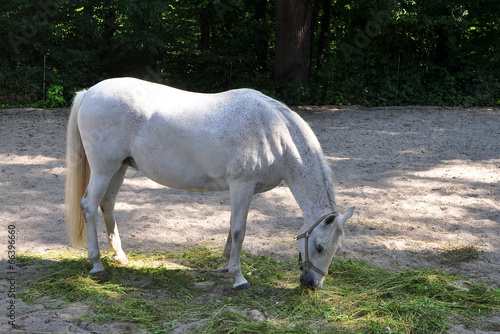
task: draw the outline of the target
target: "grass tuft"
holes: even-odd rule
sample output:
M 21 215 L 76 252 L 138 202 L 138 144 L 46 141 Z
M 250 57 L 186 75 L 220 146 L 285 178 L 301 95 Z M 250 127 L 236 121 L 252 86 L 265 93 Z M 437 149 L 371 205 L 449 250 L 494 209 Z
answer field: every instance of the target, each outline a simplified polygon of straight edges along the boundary
M 461 263 L 470 261 L 478 258 L 478 257 L 481 252 L 479 248 L 475 245 L 455 245 L 449 244 L 442 249 L 442 253 L 439 255 L 443 258 L 442 263 L 450 265 L 458 265 Z
M 418 333 L 442 333 L 449 327 L 450 319 L 460 318 L 469 323 L 500 309 L 500 291 L 435 270 L 426 269 L 398 272 L 379 268 L 357 261 L 334 260 L 322 290 L 314 291 L 302 288 L 297 280 L 301 272 L 296 267 L 297 258 L 280 260 L 266 256 L 258 256 L 244 252 L 242 256 L 242 271 L 254 288 L 244 293 L 231 290 L 232 276 L 213 270 L 223 264 L 222 249 L 199 246 L 183 250 L 151 254 L 130 253 L 128 267 L 114 264 L 109 253 L 102 258 L 108 275 L 108 279 L 100 280 L 88 276 L 90 265 L 83 254 L 70 252 L 54 253 L 42 256 L 31 253 L 19 254 L 19 262 L 25 269 L 25 282 L 21 287 L 23 300 L 34 304 L 43 297 L 62 300 L 68 303 L 79 302 L 90 306 L 91 311 L 84 320 L 100 324 L 115 322 L 133 323 L 144 328 L 146 333 L 165 333 L 182 325 L 194 333 Z

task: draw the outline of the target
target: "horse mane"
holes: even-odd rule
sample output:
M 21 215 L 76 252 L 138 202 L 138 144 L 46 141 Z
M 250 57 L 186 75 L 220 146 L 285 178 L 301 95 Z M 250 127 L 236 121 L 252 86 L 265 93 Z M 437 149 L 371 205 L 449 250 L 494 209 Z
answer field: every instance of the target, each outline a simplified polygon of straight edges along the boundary
M 327 162 L 320 144 L 316 136 L 308 123 L 301 118 L 297 113 L 283 103 L 281 102 L 266 96 L 268 100 L 267 102 L 271 105 L 274 110 L 279 111 L 286 121 L 289 131 L 302 138 L 308 148 L 312 150 L 313 154 L 318 160 L 318 164 L 325 181 L 328 199 L 336 213 L 339 211 L 335 201 L 334 182 L 334 177 L 333 172 Z

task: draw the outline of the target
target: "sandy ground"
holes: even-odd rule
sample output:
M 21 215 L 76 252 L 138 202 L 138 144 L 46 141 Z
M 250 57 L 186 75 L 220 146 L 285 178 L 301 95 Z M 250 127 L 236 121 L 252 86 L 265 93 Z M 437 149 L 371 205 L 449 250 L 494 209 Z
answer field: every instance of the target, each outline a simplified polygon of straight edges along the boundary
M 455 273 L 470 275 L 476 280 L 500 288 L 500 110 L 488 108 L 470 109 L 449 109 L 433 107 L 362 108 L 354 107 L 305 107 L 297 110 L 314 130 L 336 175 L 337 204 L 342 211 L 354 205 L 357 209 L 347 228 L 345 241 L 338 257 L 357 259 L 386 268 L 401 269 L 420 267 L 440 268 Z M 12 109 L 0 111 L 0 233 L 1 261 L 0 276 L 5 277 L 9 225 L 15 225 L 17 250 L 35 250 L 40 252 L 68 248 L 63 219 L 65 170 L 64 165 L 66 126 L 69 110 Z M 118 198 L 116 215 L 125 251 L 159 251 L 202 243 L 210 245 L 223 245 L 228 231 L 229 211 L 228 193 L 192 193 L 164 188 L 145 178 L 138 172 L 130 169 Z M 255 197 L 251 209 L 244 248 L 254 253 L 285 257 L 296 255 L 295 236 L 302 223 L 302 215 L 289 189 L 282 185 L 273 190 Z M 8 328 L 4 309 L 0 313 L 0 333 L 95 332 L 110 333 L 119 332 L 111 326 L 95 328 L 91 323 L 75 326 L 70 322 L 87 311 L 82 304 L 60 310 L 55 317 L 54 305 L 27 305 L 18 299 L 16 323 L 21 326 L 19 330 Z M 499 316 L 482 321 L 472 331 L 457 323 L 448 333 L 496 333 L 487 328 L 499 328 Z M 478 258 L 450 263 L 447 251 L 457 247 L 470 247 L 480 251 Z M 7 301 L 8 282 L 2 279 L 0 283 L 0 300 Z M 104 225 L 99 225 L 101 248 L 107 249 Z

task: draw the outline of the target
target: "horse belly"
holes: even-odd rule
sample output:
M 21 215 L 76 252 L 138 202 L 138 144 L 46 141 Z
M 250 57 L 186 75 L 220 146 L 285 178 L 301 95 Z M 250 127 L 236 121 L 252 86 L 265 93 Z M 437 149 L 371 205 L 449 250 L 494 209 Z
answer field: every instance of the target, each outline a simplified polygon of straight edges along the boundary
M 222 151 L 213 146 L 195 150 L 188 143 L 180 141 L 168 141 L 163 145 L 153 145 L 144 143 L 141 148 L 131 153 L 137 168 L 146 176 L 156 182 L 165 186 L 178 189 L 201 192 L 206 191 L 219 191 L 228 190 L 227 172 L 226 163 L 228 159 Z
M 221 191 L 228 190 L 230 181 L 239 180 L 254 183 L 256 193 L 264 192 L 273 188 L 281 182 L 282 178 L 279 160 L 266 161 L 258 152 L 251 149 L 244 150 L 238 149 L 233 145 L 224 145 L 219 142 L 207 140 L 201 142 L 176 140 L 170 139 L 163 144 L 154 144 L 154 141 L 145 141 L 131 152 L 136 166 L 144 175 L 158 183 L 171 188 L 200 192 L 211 191 Z
M 166 169 L 160 172 L 151 170 L 146 167 L 139 166 L 138 169 L 146 176 L 152 180 L 167 187 L 184 190 L 195 192 L 223 191 L 229 189 L 227 181 L 224 177 L 215 177 L 199 169 L 185 168 L 182 171 L 170 169 Z

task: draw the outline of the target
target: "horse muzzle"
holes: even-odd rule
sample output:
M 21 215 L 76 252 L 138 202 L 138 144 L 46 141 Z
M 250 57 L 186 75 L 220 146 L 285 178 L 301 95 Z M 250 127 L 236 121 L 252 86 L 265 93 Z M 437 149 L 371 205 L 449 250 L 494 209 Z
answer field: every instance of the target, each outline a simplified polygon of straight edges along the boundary
M 318 274 L 314 271 L 307 267 L 304 267 L 303 270 L 302 274 L 300 276 L 300 280 L 301 284 L 308 288 L 314 290 L 319 289 L 323 286 L 324 278 L 326 277 Z

